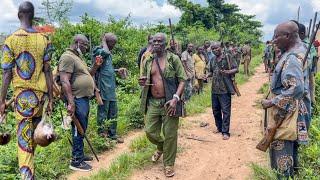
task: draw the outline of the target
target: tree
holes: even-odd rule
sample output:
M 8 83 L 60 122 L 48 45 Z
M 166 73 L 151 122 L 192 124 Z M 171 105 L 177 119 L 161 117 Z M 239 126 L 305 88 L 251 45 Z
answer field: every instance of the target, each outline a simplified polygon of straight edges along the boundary
M 209 30 L 215 29 L 214 30 L 220 33 L 220 40 L 227 40 L 240 42 L 242 43 L 247 40 L 253 41 L 257 41 L 262 35 L 261 31 L 258 29 L 262 26 L 261 22 L 254 20 L 255 16 L 242 14 L 240 12 L 240 8 L 235 4 L 229 4 L 224 2 L 224 0 L 207 0 L 208 6 L 204 7 L 199 4 L 195 4 L 187 0 L 168 0 L 169 3 L 175 6 L 180 9 L 183 13 L 180 20 L 178 24 L 178 29 L 181 30 L 185 27 L 189 26 L 204 27 Z
M 48 22 L 52 23 L 50 24 L 57 23 L 61 24 L 60 23 L 65 20 L 68 19 L 68 14 L 69 14 L 71 10 L 73 5 L 73 1 L 71 0 L 43 0 L 40 5 L 44 6 L 40 9 L 43 9 Z

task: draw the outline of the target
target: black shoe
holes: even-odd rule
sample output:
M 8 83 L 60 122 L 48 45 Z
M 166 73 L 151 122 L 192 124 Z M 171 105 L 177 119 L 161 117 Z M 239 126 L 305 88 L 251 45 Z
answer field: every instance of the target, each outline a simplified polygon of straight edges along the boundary
M 71 161 L 69 168 L 72 170 L 78 171 L 87 172 L 92 170 L 92 166 L 91 166 L 85 162 L 83 160 L 82 162 L 76 161 Z
M 88 162 L 93 161 L 93 157 L 89 156 L 84 156 L 83 161 Z
M 114 141 L 119 144 L 124 143 L 124 139 L 120 138 L 121 137 L 117 137 L 115 138 L 109 138 L 113 141 Z

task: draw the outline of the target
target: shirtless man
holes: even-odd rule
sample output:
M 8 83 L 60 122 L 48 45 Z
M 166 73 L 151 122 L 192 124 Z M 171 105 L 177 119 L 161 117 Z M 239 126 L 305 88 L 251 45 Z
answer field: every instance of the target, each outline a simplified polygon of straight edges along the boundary
M 152 161 L 157 161 L 163 153 L 163 160 L 165 168 L 165 174 L 168 178 L 174 176 L 174 171 L 173 166 L 174 166 L 177 149 L 177 133 L 179 121 L 179 117 L 181 117 L 182 113 L 180 97 L 184 89 L 184 85 L 187 78 L 181 62 L 178 56 L 170 52 L 165 50 L 166 40 L 166 35 L 162 33 L 157 33 L 154 37 L 153 44 L 154 53 L 146 62 L 143 72 L 143 76 L 140 77 L 139 82 L 140 86 L 144 87 L 142 91 L 141 102 L 141 110 L 146 116 L 145 129 L 147 137 L 153 144 L 157 145 L 157 150 L 152 157 Z M 165 138 L 162 138 L 161 134 L 161 128 L 163 127 L 162 131 Z

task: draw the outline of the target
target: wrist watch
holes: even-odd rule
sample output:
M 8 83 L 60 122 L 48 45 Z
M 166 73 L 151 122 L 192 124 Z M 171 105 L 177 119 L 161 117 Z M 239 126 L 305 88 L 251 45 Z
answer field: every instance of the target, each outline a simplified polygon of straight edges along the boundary
M 174 93 L 173 98 L 175 98 L 178 100 L 176 101 L 180 101 L 180 97 L 176 94 L 175 95 Z

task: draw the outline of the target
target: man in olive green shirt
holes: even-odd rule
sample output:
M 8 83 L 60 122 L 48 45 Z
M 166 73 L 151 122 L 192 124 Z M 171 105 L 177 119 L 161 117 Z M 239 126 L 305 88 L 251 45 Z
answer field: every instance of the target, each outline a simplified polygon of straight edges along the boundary
M 163 160 L 165 168 L 165 174 L 168 178 L 174 176 L 174 171 L 173 166 L 174 166 L 177 149 L 177 133 L 179 121 L 179 117 L 181 117 L 181 109 L 182 111 L 180 97 L 184 89 L 184 85 L 187 78 L 183 67 L 179 57 L 170 52 L 165 50 L 166 38 L 163 33 L 158 33 L 154 36 L 153 43 L 154 55 L 147 60 L 144 68 L 143 75 L 139 80 L 139 84 L 144 87 L 142 92 L 141 101 L 141 109 L 144 114 L 146 114 L 145 129 L 147 137 L 153 144 L 157 145 L 157 150 L 152 157 L 152 161 L 157 161 L 163 153 Z M 163 139 L 161 136 L 161 127 L 164 137 Z
M 79 121 L 85 133 L 87 128 L 88 123 L 89 107 L 89 99 L 93 96 L 94 92 L 94 81 L 89 71 L 86 63 L 81 57 L 82 54 L 88 51 L 89 43 L 88 39 L 83 35 L 76 35 L 74 38 L 73 43 L 60 58 L 59 65 L 58 67 L 63 94 L 64 94 L 68 105 L 67 109 L 69 117 L 75 116 Z M 92 167 L 84 161 L 93 161 L 92 157 L 85 157 L 83 149 L 84 145 L 83 140 L 84 136 L 79 134 L 74 124 L 72 126 L 72 137 L 73 141 L 72 150 L 72 159 L 71 163 L 69 167 L 73 170 L 84 171 L 88 171 L 92 170 Z

